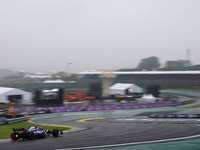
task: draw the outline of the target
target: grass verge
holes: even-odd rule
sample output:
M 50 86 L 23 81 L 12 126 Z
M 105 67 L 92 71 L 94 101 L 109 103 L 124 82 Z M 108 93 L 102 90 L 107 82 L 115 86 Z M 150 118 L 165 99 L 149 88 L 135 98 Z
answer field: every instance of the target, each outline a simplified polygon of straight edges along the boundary
M 12 128 L 27 128 L 31 126 L 34 126 L 35 125 L 39 127 L 43 127 L 45 129 L 53 130 L 53 128 L 57 128 L 59 130 L 69 130 L 72 128 L 65 126 L 67 127 L 61 126 L 57 126 L 59 125 L 53 126 L 43 125 L 32 123 L 27 122 L 29 121 L 25 121 L 17 123 L 6 125 L 1 125 L 0 128 L 0 139 L 10 138 L 10 136 Z

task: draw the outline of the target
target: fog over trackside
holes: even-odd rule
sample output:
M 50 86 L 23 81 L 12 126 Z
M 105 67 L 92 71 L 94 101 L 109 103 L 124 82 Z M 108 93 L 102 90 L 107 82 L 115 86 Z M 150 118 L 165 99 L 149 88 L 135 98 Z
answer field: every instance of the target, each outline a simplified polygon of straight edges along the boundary
M 137 66 L 141 59 L 153 56 L 159 57 L 162 64 L 168 60 L 173 60 L 186 59 L 186 49 L 190 49 L 191 53 L 190 60 L 195 64 L 200 64 L 200 46 L 199 42 L 200 36 L 200 1 L 198 0 L 0 0 L 0 17 L 1 21 L 0 26 L 0 68 L 5 68 L 17 71 L 22 70 L 29 72 L 51 72 L 51 70 L 77 72 L 85 70 L 100 69 L 106 69 L 133 68 Z

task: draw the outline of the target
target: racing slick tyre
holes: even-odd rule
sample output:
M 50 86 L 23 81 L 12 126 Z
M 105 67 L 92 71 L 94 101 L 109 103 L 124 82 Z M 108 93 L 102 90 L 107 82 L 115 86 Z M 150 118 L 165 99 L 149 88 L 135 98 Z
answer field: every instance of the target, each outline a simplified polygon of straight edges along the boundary
M 19 133 L 17 132 L 15 133 L 11 133 L 10 137 L 13 141 L 17 141 L 19 138 Z
M 27 133 L 27 138 L 30 140 L 34 139 L 34 132 L 31 131 Z
M 59 130 L 57 129 L 53 129 L 52 135 L 55 137 L 58 137 L 59 135 Z

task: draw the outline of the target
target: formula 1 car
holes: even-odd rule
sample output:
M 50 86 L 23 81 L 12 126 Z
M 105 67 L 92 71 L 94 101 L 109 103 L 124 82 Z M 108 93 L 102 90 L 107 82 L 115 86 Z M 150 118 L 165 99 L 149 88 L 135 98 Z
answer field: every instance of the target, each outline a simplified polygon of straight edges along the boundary
M 58 134 L 63 134 L 63 133 L 62 129 L 60 132 L 59 130 L 54 128 L 52 131 L 47 129 L 43 129 L 42 127 L 33 126 L 26 129 L 24 128 L 12 128 L 14 129 L 10 132 L 12 132 L 10 136 L 13 141 L 16 141 L 21 138 L 26 139 L 32 140 L 32 139 L 37 138 L 41 138 L 48 137 L 51 133 L 54 137 L 58 137 L 60 135 Z M 22 132 L 17 132 L 20 131 Z

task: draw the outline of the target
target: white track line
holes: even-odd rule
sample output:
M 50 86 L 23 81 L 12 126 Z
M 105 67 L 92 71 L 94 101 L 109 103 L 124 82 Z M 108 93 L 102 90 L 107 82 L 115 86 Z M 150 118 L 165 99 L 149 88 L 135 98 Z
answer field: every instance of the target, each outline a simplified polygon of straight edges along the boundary
M 169 139 L 158 140 L 152 141 L 146 141 L 142 142 L 128 143 L 120 144 L 108 145 L 98 146 L 86 147 L 72 148 L 56 149 L 57 150 L 75 150 L 88 149 L 101 148 L 112 147 L 127 146 L 133 145 L 146 144 L 157 143 L 162 142 L 166 142 L 173 141 L 182 140 L 194 138 L 200 137 L 200 133 L 199 135 L 190 136 L 186 137 L 175 138 Z

